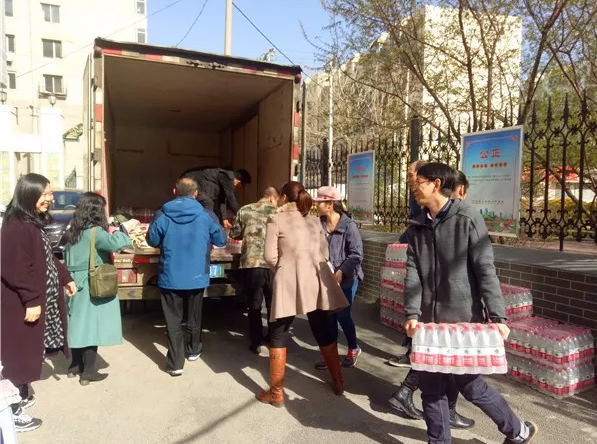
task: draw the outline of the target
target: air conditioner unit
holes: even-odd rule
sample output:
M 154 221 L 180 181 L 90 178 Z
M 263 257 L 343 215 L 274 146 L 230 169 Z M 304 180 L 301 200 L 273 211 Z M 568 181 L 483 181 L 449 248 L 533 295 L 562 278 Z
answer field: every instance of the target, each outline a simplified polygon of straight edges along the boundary
M 9 64 L 13 62 L 14 58 L 14 53 L 12 52 L 8 52 L 6 56 L 6 60 Z

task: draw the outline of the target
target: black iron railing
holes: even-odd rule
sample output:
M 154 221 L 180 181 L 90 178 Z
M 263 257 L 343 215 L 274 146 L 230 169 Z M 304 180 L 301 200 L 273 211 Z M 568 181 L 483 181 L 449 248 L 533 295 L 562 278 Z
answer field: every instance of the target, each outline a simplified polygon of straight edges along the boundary
M 550 101 L 544 104 L 536 104 L 525 125 L 525 135 L 523 156 L 521 218 L 521 237 L 532 239 L 558 240 L 562 250 L 565 240 L 585 241 L 591 240 L 597 243 L 597 108 L 591 109 L 586 98 L 573 102 L 566 98 L 563 104 L 556 106 Z M 375 150 L 376 156 L 375 224 L 381 229 L 400 232 L 408 224 L 408 188 L 406 184 L 406 172 L 410 162 L 419 158 L 447 163 L 458 168 L 460 160 L 460 137 L 419 123 L 419 119 L 413 119 L 409 127 L 381 138 L 353 141 L 337 138 L 330 157 L 326 140 L 307 149 L 304 184 L 308 190 L 315 191 L 319 186 L 330 184 L 337 187 L 346 198 L 347 154 Z M 502 121 L 503 126 L 511 125 L 507 118 Z

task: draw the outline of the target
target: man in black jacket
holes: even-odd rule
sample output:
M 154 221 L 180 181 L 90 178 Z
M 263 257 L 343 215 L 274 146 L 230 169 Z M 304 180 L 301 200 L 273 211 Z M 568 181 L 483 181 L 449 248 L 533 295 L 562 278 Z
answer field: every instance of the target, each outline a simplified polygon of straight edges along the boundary
M 231 225 L 226 216 L 227 207 L 235 216 L 240 207 L 235 195 L 235 189 L 251 183 L 251 174 L 243 168 L 235 171 L 226 170 L 221 168 L 198 167 L 185 171 L 181 177 L 185 177 L 193 179 L 198 184 L 199 190 L 197 199 L 206 209 L 211 210 L 217 215 L 220 222 L 226 229 L 230 229 Z
M 405 299 L 406 318 L 405 329 L 409 337 L 413 337 L 418 322 L 431 323 L 473 323 L 496 322 L 504 339 L 508 336 L 504 306 L 494 264 L 493 251 L 485 224 L 479 213 L 462 201 L 449 199 L 455 187 L 456 172 L 447 165 L 439 163 L 431 163 L 419 169 L 414 191 L 417 202 L 425 208 L 421 215 L 410 223 L 408 234 L 407 268 Z M 531 422 L 521 422 L 502 396 L 485 382 L 481 375 L 449 375 L 441 373 L 420 372 L 420 385 L 429 443 L 434 444 L 451 444 L 450 419 L 447 394 L 451 376 L 464 397 L 481 409 L 491 418 L 506 437 L 504 443 L 529 443 L 537 433 L 537 426 Z

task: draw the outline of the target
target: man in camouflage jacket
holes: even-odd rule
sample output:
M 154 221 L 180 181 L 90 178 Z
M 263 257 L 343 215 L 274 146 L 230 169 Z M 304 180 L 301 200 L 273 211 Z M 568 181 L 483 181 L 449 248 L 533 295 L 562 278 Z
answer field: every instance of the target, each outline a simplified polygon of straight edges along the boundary
M 236 239 L 243 239 L 240 267 L 243 271 L 243 281 L 244 291 L 247 296 L 250 346 L 250 350 L 257 354 L 261 351 L 261 343 L 263 339 L 263 328 L 261 316 L 261 308 L 264 298 L 269 318 L 273 287 L 273 272 L 264 260 L 264 250 L 267 218 L 277 212 L 278 191 L 270 186 L 265 188 L 259 201 L 242 207 L 238 212 L 233 226 L 230 231 L 230 237 Z

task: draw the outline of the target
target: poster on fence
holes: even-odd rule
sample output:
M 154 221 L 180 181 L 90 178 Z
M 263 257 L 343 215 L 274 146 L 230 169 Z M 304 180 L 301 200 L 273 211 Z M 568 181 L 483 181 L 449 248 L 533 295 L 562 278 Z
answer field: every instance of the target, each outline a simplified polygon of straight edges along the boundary
M 523 135 L 523 126 L 515 126 L 502 129 L 471 133 L 462 136 L 461 153 L 461 170 L 467 176 L 470 186 L 467 196 L 467 202 L 479 211 L 485 221 L 488 230 L 491 235 L 510 237 L 517 237 L 519 232 L 520 214 Z
M 348 210 L 352 213 L 354 221 L 358 223 L 372 224 L 374 219 L 375 154 L 374 151 L 365 151 L 367 152 L 356 153 L 348 155 L 347 201 Z

